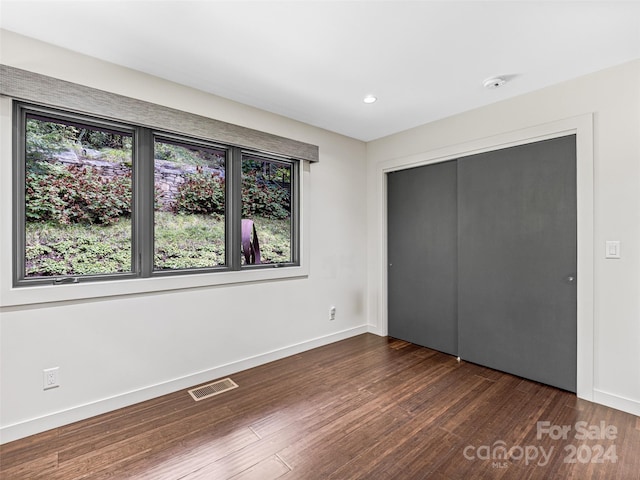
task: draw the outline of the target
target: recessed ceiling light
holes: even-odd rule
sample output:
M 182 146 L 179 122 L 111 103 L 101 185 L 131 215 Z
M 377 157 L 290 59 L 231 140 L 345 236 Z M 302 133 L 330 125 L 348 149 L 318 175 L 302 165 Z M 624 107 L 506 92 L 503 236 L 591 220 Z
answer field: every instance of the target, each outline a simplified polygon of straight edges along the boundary
M 376 97 L 372 95 L 368 95 L 363 99 L 364 103 L 371 104 L 377 101 L 377 97 Z

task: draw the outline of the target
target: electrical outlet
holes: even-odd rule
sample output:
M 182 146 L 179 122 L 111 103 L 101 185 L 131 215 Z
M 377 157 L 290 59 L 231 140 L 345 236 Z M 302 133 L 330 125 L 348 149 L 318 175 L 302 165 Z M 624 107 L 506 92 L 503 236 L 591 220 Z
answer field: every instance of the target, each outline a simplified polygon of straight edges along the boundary
M 56 388 L 60 386 L 59 381 L 59 367 L 53 367 L 55 368 L 43 369 L 43 390 L 46 390 Z
M 336 308 L 335 306 L 331 306 L 330 308 L 330 312 L 329 319 L 331 321 L 335 320 L 336 312 Z

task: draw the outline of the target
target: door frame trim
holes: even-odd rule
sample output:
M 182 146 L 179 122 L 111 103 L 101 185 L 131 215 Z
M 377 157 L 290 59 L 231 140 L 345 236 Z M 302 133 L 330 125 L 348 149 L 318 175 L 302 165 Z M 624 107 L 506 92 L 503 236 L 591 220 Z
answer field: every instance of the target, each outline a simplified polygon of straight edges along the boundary
M 375 234 L 369 246 L 372 257 L 376 259 L 371 271 L 371 284 L 378 293 L 372 292 L 369 303 L 370 313 L 370 332 L 384 336 L 388 335 L 387 244 L 387 206 L 386 173 L 447 161 L 476 154 L 576 134 L 577 238 L 577 376 L 576 393 L 579 397 L 593 402 L 594 394 L 594 169 L 593 113 L 582 115 L 450 146 L 417 154 L 380 162 L 371 170 L 376 209 L 371 218 Z

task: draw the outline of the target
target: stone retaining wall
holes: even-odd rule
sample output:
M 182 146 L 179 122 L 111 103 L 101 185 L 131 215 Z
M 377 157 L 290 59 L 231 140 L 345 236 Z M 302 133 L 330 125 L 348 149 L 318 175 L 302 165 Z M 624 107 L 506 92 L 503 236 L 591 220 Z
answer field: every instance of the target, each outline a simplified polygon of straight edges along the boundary
M 169 209 L 173 203 L 178 193 L 179 186 L 185 182 L 187 176 L 197 172 L 197 167 L 189 165 L 177 165 L 173 162 L 156 159 L 154 163 L 154 175 L 155 185 L 158 192 L 157 200 L 161 203 L 163 209 Z M 131 167 L 125 162 L 113 162 L 101 160 L 97 158 L 89 158 L 77 155 L 74 151 L 66 151 L 59 154 L 54 158 L 48 161 L 67 165 L 88 166 L 96 170 L 102 176 L 107 177 L 113 177 L 125 175 L 131 172 Z M 224 170 L 207 167 L 201 167 L 201 171 L 207 173 L 216 173 L 224 179 Z

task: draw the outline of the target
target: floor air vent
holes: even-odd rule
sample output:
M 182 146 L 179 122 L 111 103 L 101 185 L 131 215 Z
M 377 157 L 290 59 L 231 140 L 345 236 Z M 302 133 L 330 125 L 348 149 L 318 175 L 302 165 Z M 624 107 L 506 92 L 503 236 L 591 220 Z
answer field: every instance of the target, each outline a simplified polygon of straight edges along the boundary
M 239 386 L 229 378 L 221 380 L 205 385 L 189 390 L 189 393 L 195 401 L 197 401 L 217 395 L 236 388 Z

